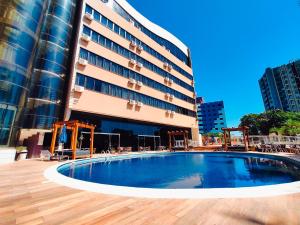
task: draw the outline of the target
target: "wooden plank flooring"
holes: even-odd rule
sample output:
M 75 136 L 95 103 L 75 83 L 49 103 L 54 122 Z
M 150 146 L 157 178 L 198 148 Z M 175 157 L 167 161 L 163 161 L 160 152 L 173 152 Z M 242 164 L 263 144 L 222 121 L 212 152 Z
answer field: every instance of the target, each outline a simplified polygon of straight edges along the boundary
M 21 224 L 36 225 L 40 224 L 53 225 L 57 224 L 74 225 L 79 225 L 83 224 L 88 225 L 94 224 L 121 225 L 147 225 L 151 224 L 164 225 L 174 224 L 177 225 L 194 225 L 198 224 L 219 225 L 219 224 L 238 225 L 248 224 L 255 225 L 261 224 L 278 225 L 300 225 L 300 194 L 268 198 L 244 199 L 218 199 L 196 200 L 144 199 L 105 195 L 77 190 L 55 184 L 46 180 L 43 175 L 44 169 L 56 163 L 54 162 L 45 162 L 34 160 L 26 160 L 7 165 L 0 166 L 0 225 Z

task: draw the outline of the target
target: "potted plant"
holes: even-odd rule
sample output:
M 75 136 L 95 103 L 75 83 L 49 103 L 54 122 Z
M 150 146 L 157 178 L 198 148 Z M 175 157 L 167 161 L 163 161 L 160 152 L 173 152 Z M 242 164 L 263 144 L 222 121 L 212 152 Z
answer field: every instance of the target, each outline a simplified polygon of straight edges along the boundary
M 26 146 L 20 146 L 16 147 L 16 158 L 17 162 L 19 160 L 25 160 L 27 157 L 28 150 L 27 150 Z

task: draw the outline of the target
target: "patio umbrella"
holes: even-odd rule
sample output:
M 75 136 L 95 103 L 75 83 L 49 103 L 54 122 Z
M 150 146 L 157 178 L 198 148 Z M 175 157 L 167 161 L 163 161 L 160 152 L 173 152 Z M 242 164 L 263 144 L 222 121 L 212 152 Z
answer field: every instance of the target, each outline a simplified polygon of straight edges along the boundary
M 63 144 L 67 143 L 67 130 L 65 124 L 62 128 L 59 138 L 59 143 L 63 143 Z

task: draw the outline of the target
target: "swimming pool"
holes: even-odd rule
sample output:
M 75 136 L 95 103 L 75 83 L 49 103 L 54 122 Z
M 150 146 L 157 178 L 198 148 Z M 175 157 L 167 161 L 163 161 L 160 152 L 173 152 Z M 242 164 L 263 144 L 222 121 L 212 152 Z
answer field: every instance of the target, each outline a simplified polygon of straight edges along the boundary
M 167 198 L 206 198 L 241 197 L 257 197 L 296 193 L 300 193 L 300 166 L 299 162 L 283 157 L 264 154 L 242 153 L 203 153 L 186 152 L 182 153 L 171 153 L 139 154 L 81 160 L 74 161 L 50 168 L 45 172 L 45 176 L 49 179 L 53 181 L 69 187 L 75 188 L 108 194 L 115 194 L 127 196 L 142 197 Z

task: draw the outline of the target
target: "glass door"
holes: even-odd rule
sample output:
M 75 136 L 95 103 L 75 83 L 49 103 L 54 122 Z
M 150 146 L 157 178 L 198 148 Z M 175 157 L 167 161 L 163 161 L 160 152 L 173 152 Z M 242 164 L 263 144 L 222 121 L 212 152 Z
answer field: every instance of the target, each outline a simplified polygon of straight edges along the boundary
M 9 144 L 10 136 L 11 134 L 14 121 L 16 112 L 16 107 L 11 106 L 4 104 L 0 104 L 0 146 L 6 146 Z

